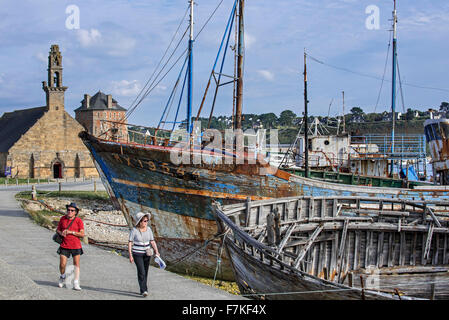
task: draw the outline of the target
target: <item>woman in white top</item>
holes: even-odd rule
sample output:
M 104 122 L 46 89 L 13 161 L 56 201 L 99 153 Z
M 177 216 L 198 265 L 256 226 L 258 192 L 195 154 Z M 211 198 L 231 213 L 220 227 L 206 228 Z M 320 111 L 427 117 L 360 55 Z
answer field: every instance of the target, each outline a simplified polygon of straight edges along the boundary
M 153 248 L 155 256 L 159 256 L 158 250 L 151 228 L 147 225 L 149 224 L 150 214 L 139 212 L 136 216 L 137 223 L 130 233 L 128 247 L 130 263 L 135 263 L 137 268 L 137 273 L 140 290 L 140 294 L 146 297 L 148 293 L 147 281 L 151 255 L 153 254 Z

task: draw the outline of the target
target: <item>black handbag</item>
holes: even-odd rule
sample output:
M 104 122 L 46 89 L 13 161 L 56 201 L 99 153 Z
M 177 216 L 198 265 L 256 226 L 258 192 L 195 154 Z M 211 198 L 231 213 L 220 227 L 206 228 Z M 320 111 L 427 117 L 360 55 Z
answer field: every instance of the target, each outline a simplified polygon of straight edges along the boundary
M 59 244 L 61 244 L 63 241 L 63 237 L 57 232 L 53 235 L 52 240 Z M 68 230 L 74 221 L 75 221 L 76 217 L 75 215 L 75 218 L 71 221 L 66 230 Z

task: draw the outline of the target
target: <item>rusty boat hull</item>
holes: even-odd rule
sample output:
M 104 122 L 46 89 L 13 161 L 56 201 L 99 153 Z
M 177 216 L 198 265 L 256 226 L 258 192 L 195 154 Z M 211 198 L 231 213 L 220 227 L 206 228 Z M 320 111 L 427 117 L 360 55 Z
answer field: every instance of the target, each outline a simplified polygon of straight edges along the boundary
M 448 198 L 446 189 L 421 190 L 342 185 L 299 177 L 271 166 L 261 158 L 253 163 L 245 162 L 238 164 L 235 155 L 230 155 L 234 162 L 227 165 L 224 153 L 198 151 L 202 160 L 200 164 L 177 165 L 172 162 L 170 155 L 174 147 L 109 141 L 97 138 L 83 131 L 80 136 L 91 153 L 102 180 L 116 208 L 122 211 L 131 227 L 133 223 L 132 218 L 139 211 L 149 211 L 153 214 L 152 225 L 158 244 L 170 270 L 209 277 L 215 277 L 226 280 L 235 279 L 227 255 L 219 257 L 221 245 L 211 205 L 214 200 L 224 205 L 245 201 L 249 198 L 254 201 L 274 198 L 307 195 L 320 196 L 357 196 L 422 199 Z M 217 266 L 217 260 L 222 263 Z
M 253 201 L 285 196 L 303 195 L 304 191 L 301 185 L 287 180 L 290 175 L 271 167 L 268 163 L 216 164 L 224 155 L 211 152 L 208 159 L 202 158 L 207 162 L 196 165 L 175 165 L 170 160 L 170 152 L 173 148 L 151 145 L 142 145 L 101 140 L 83 131 L 80 136 L 90 151 L 103 183 L 116 208 L 122 211 L 129 225 L 133 225 L 133 218 L 139 211 L 148 211 L 152 213 L 151 224 L 158 246 L 169 270 L 207 277 L 214 277 L 225 280 L 235 280 L 228 258 L 223 250 L 219 250 L 222 243 L 217 234 L 217 228 L 212 210 L 212 201 L 218 201 L 224 205 L 246 201 L 248 197 Z

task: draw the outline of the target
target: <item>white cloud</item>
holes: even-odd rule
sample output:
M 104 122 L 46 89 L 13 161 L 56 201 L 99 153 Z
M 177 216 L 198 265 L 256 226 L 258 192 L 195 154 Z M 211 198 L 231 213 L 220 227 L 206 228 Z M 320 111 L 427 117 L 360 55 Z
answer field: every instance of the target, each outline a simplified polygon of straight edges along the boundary
M 244 37 L 245 44 L 245 48 L 248 49 L 256 42 L 256 38 L 248 33 L 249 32 L 245 32 Z
M 35 53 L 35 57 L 40 61 L 46 63 L 48 62 L 48 58 L 44 53 L 40 52 L 39 51 L 36 55 Z
M 141 88 L 141 86 L 138 80 L 132 80 L 130 81 L 126 80 L 123 80 L 119 81 L 112 81 L 112 93 L 121 96 L 135 96 L 140 92 Z
M 98 44 L 101 40 L 102 36 L 99 30 L 95 29 L 86 30 L 84 29 L 81 29 L 77 30 L 77 36 L 80 43 L 82 47 L 87 47 L 92 46 Z
M 271 72 L 267 70 L 258 70 L 257 72 L 265 79 L 269 81 L 273 81 L 274 79 L 274 74 Z

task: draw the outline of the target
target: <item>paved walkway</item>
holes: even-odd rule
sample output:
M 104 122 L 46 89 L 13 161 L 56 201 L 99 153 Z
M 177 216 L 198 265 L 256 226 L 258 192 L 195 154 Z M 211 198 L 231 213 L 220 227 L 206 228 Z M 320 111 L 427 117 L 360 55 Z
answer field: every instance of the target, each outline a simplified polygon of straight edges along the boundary
M 0 299 L 71 299 L 92 300 L 115 299 L 144 299 L 139 294 L 135 264 L 129 264 L 129 259 L 91 245 L 83 245 L 84 255 L 81 256 L 81 268 L 80 285 L 84 289 L 80 292 L 65 288 L 61 289 L 57 286 L 59 257 L 56 252 L 58 245 L 51 240 L 53 232 L 35 224 L 22 209 L 14 197 L 16 192 L 22 190 L 31 190 L 30 186 L 5 188 L 0 189 Z M 176 299 L 181 300 L 233 300 L 242 298 L 183 277 L 151 266 L 149 277 L 149 296 L 145 299 L 162 300 Z M 64 184 L 62 190 L 93 190 L 93 182 Z M 58 184 L 37 187 L 38 190 L 57 190 Z M 103 189 L 101 183 L 97 183 L 97 190 Z M 70 258 L 68 268 L 72 263 Z

